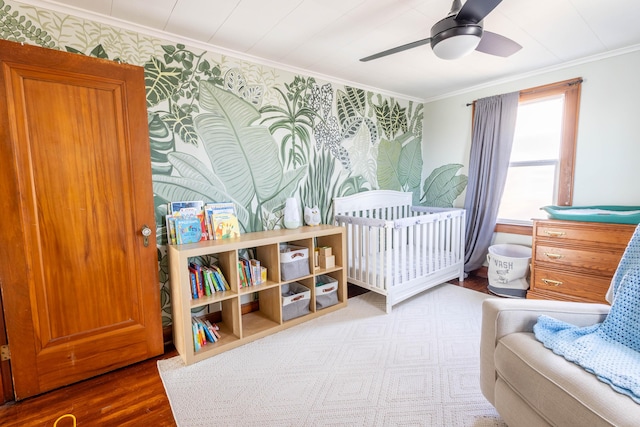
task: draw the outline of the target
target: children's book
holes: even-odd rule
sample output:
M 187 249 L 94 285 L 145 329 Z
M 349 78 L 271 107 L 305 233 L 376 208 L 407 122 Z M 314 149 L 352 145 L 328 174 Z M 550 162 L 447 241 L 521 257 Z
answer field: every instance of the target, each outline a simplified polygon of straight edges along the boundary
M 225 289 L 224 288 L 218 279 L 217 276 L 216 270 L 212 267 L 208 267 L 209 272 L 211 277 L 212 284 L 216 292 L 224 291 Z
M 205 324 L 216 338 L 216 342 L 219 338 L 220 339 L 221 336 L 218 331 L 219 331 L 219 326 L 218 328 L 217 324 L 213 324 L 208 320 L 205 319 L 204 322 Z
M 186 218 L 192 219 L 194 217 L 198 219 L 200 224 L 200 238 L 196 241 L 207 240 L 209 237 L 205 219 L 204 206 L 204 201 L 179 201 L 177 202 L 168 202 L 167 207 L 166 223 L 167 231 L 167 237 L 170 244 L 175 244 L 194 243 L 194 237 L 190 235 L 189 241 L 183 242 L 179 241 L 183 236 L 179 235 L 178 220 Z M 193 231 L 191 228 L 189 231 Z
M 217 266 L 213 266 L 214 273 L 216 280 L 217 278 L 218 283 L 220 283 L 224 291 L 225 290 L 231 290 L 231 288 L 220 268 Z
M 237 218 L 234 214 L 226 213 L 220 213 L 211 215 L 211 222 L 214 235 L 214 239 L 223 239 L 236 237 L 240 237 L 240 232 L 239 223 Z
M 218 203 L 207 203 L 204 208 L 205 212 L 205 217 L 210 233 L 211 238 L 216 239 L 235 237 L 239 236 L 240 232 L 235 206 L 232 202 L 220 202 Z
M 261 265 L 259 260 L 255 259 L 250 259 L 251 275 L 252 285 L 254 286 L 258 285 L 262 283 L 261 272 Z
M 196 323 L 197 323 L 199 328 L 203 333 L 207 341 L 214 343 L 218 340 L 216 336 L 213 333 L 213 332 L 203 320 L 199 318 L 195 317 L 193 318 Z
M 194 263 L 190 263 L 188 269 L 195 277 L 197 296 L 198 294 L 197 298 L 202 298 L 205 294 L 204 289 L 203 278 L 202 267 Z
M 194 216 L 188 216 L 184 217 L 179 217 L 175 219 L 175 227 L 177 244 L 195 243 L 201 241 L 202 235 L 201 220 Z
M 196 273 L 190 270 L 190 275 L 191 293 L 192 299 L 197 299 L 199 298 L 198 293 L 196 281 Z
M 168 207 L 169 211 L 168 213 L 172 214 L 177 213 L 186 208 L 194 209 L 197 211 L 202 211 L 204 206 L 204 201 L 176 201 L 174 202 L 170 202 Z

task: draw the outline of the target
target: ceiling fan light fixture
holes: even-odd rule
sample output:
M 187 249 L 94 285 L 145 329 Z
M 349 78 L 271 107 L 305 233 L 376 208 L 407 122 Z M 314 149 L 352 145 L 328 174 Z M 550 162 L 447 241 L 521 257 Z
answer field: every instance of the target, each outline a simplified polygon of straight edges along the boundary
M 439 32 L 432 36 L 431 44 L 433 52 L 440 58 L 449 60 L 461 58 L 476 49 L 482 37 L 482 26 L 479 24 L 463 25 L 451 27 Z

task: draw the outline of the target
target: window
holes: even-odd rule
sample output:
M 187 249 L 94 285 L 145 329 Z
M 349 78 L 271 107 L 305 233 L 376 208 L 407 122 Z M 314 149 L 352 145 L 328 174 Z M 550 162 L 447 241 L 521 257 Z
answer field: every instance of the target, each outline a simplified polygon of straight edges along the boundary
M 498 224 L 506 224 L 530 226 L 532 218 L 546 218 L 546 214 L 539 208 L 546 205 L 571 205 L 572 197 L 578 109 L 581 79 L 573 79 L 520 92 L 517 122 L 507 179 L 498 215 Z M 526 233 L 531 233 L 527 228 Z

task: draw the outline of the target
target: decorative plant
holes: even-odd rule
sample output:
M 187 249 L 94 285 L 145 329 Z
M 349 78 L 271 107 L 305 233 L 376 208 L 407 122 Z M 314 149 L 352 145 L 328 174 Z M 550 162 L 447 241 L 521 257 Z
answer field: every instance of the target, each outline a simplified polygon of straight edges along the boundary
M 457 175 L 458 170 L 464 166 L 460 164 L 448 164 L 435 169 L 424 182 L 423 189 L 423 193 L 420 199 L 421 204 L 426 206 L 441 207 L 452 207 L 455 200 L 465 189 L 468 181 L 468 177 L 464 175 Z
M 297 75 L 292 84 L 285 84 L 286 94 L 278 87 L 273 88 L 281 95 L 285 106 L 269 105 L 262 107 L 260 112 L 267 115 L 260 123 L 271 122 L 269 130 L 273 136 L 280 129 L 286 132 L 280 143 L 280 154 L 282 162 L 288 168 L 295 167 L 309 163 L 309 156 L 311 145 L 311 134 L 317 113 L 306 105 L 306 99 L 315 83 L 315 79 L 311 78 L 305 79 Z
M 4 0 L 0 0 L 0 38 L 7 40 L 18 42 L 29 42 L 44 47 L 51 48 L 55 48 L 56 44 L 51 35 L 46 31 L 37 26 L 29 19 L 22 15 L 17 11 L 11 12 L 11 5 L 5 4 Z

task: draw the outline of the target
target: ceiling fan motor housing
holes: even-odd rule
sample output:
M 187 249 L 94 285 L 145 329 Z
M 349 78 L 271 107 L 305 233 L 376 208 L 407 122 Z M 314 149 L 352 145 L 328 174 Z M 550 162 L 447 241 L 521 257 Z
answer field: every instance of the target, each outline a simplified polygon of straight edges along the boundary
M 461 20 L 456 20 L 454 16 L 449 16 L 434 24 L 431 30 L 431 45 L 436 55 L 444 59 L 456 59 L 470 52 L 476 48 L 482 36 L 483 30 L 482 21 L 476 22 Z M 449 40 L 446 44 L 456 44 L 456 47 L 440 45 L 438 48 L 439 43 Z

